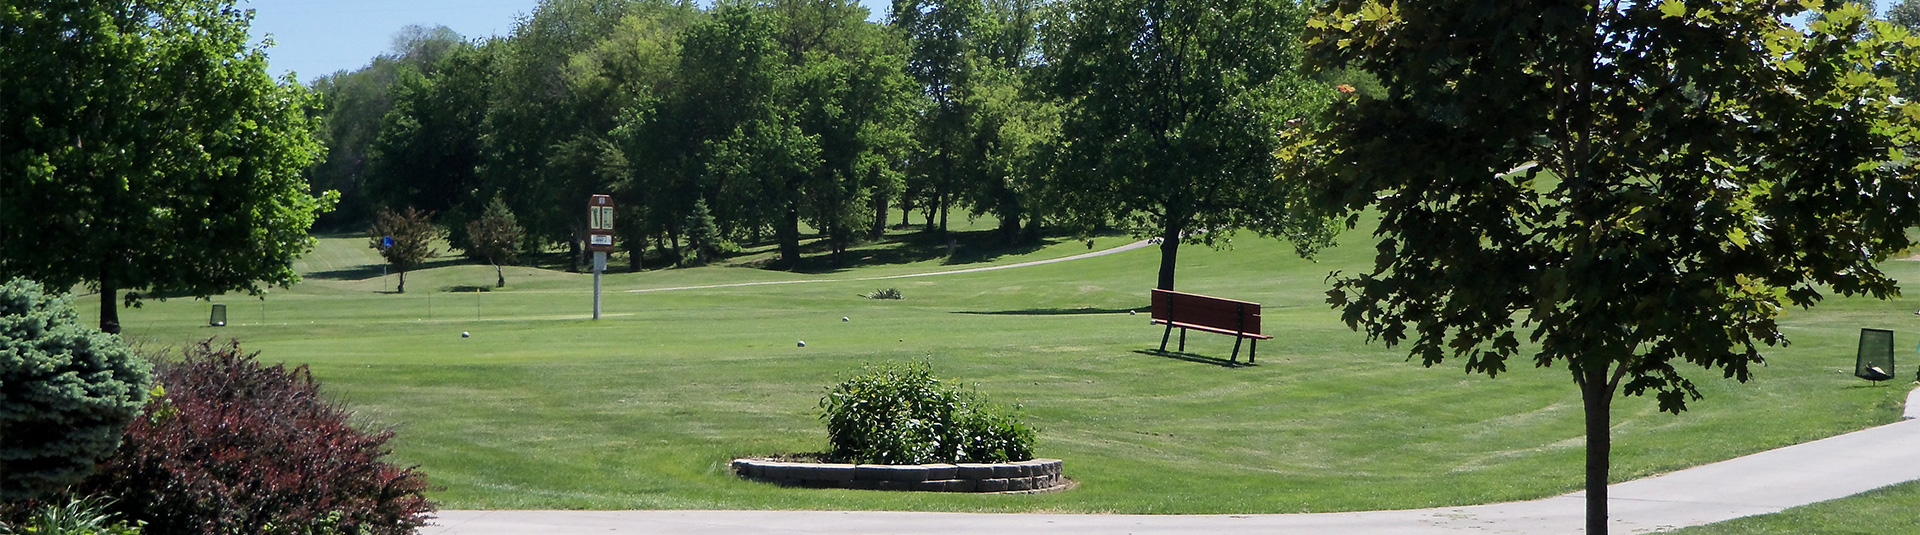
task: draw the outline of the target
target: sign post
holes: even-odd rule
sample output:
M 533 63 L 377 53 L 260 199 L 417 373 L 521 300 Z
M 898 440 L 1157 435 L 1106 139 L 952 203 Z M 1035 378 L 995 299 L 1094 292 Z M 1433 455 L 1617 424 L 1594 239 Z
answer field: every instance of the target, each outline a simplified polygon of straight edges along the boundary
M 602 312 L 601 279 L 607 263 L 607 253 L 613 250 L 614 210 L 614 203 L 609 195 L 592 195 L 589 200 L 589 213 L 588 248 L 593 254 L 593 319 L 600 319 Z

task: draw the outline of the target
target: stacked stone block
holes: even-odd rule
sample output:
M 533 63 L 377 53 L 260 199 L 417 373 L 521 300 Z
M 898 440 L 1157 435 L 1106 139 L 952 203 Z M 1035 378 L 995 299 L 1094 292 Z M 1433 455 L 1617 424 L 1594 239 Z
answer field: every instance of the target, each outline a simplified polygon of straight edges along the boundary
M 977 464 L 870 465 L 806 463 L 740 459 L 732 462 L 731 469 L 741 477 L 800 487 L 941 492 L 1017 492 L 1050 490 L 1067 484 L 1062 472 L 1063 461 L 1055 459 L 1038 459 L 1011 463 Z

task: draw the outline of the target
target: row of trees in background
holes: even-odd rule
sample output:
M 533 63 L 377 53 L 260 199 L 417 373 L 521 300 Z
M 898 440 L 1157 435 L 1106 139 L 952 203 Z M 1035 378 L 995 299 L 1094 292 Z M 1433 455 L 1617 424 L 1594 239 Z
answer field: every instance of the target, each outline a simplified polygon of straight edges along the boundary
M 1303 233 L 1275 181 L 1276 133 L 1330 101 L 1330 85 L 1301 74 L 1297 41 L 1306 8 L 1284 0 L 1121 1 L 897 0 L 885 24 L 870 23 L 865 9 L 847 0 L 724 1 L 710 9 L 660 0 L 547 0 L 506 38 L 467 41 L 448 30 L 413 28 L 396 37 L 395 51 L 358 70 L 318 78 L 329 153 L 313 173 L 314 189 L 342 191 L 343 202 L 321 225 L 363 229 L 380 210 L 419 209 L 436 215 L 455 248 L 474 250 L 467 227 L 497 197 L 524 227 L 529 249 L 564 245 L 577 270 L 586 222 L 579 205 L 590 193 L 611 192 L 620 198 L 621 242 L 636 270 L 650 248 L 675 261 L 710 258 L 732 242 L 774 242 L 783 266 L 799 261 L 803 227 L 815 230 L 836 257 L 856 241 L 881 238 L 891 211 L 922 214 L 927 227 L 944 232 L 954 211 L 993 216 L 1006 243 L 1036 240 L 1044 225 L 1081 233 L 1112 225 L 1164 239 L 1161 287 L 1171 287 L 1174 257 L 1181 242 L 1219 244 L 1238 227 L 1279 235 Z

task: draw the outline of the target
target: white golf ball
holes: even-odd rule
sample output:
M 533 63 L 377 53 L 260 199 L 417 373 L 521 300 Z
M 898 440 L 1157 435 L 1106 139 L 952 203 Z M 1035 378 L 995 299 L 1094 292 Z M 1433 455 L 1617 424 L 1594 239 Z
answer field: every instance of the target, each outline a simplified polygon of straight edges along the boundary
M 806 343 L 803 341 L 799 341 L 797 344 L 798 347 L 805 347 Z
M 851 318 L 847 317 L 843 317 L 842 320 L 844 322 L 849 322 Z
M 462 338 L 466 338 L 470 337 L 470 333 L 464 331 L 460 334 Z

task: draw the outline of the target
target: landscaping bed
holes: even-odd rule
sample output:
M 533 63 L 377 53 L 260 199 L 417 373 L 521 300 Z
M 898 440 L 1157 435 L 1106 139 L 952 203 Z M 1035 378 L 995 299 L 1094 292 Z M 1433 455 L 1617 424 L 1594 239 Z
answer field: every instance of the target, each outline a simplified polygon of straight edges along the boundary
M 1037 459 L 1016 462 L 983 464 L 973 463 L 946 464 L 893 465 L 794 462 L 760 459 L 737 459 L 731 462 L 731 471 L 744 478 L 800 487 L 939 492 L 1045 492 L 1063 490 L 1071 483 L 1062 474 L 1063 461 L 1056 459 Z

